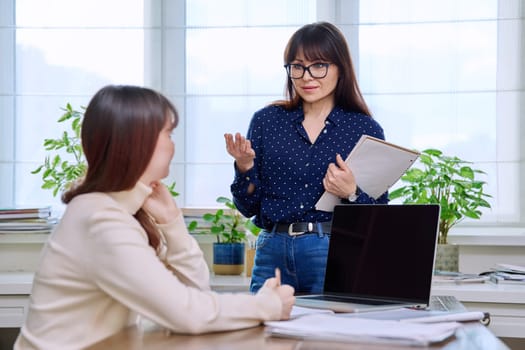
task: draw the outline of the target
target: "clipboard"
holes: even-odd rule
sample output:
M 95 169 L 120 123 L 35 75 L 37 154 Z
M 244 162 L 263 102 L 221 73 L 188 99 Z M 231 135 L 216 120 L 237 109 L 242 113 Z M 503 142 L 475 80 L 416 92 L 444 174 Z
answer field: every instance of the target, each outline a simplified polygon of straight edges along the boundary
M 419 156 L 420 152 L 402 147 L 368 135 L 362 135 L 358 142 L 348 156 L 345 161 L 355 176 L 356 182 L 360 189 L 371 197 L 377 199 L 399 180 L 404 173 L 412 166 Z M 335 205 L 340 203 L 340 198 L 332 194 L 325 191 L 316 204 L 316 209 L 329 212 L 332 212 Z

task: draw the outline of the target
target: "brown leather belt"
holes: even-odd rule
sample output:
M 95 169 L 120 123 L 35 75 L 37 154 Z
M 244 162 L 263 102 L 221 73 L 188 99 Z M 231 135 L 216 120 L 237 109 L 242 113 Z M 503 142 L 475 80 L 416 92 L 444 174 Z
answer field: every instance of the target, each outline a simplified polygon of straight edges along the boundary
M 283 223 L 278 223 L 274 225 L 274 232 L 287 232 L 289 235 L 294 236 L 303 234 L 308 233 L 319 233 L 318 225 L 320 224 L 323 233 L 331 233 L 331 222 L 297 222 L 289 224 Z

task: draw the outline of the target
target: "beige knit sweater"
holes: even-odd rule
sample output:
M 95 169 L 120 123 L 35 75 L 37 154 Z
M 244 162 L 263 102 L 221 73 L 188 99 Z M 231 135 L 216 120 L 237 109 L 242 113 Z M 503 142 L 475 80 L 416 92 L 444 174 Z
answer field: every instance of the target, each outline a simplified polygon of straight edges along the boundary
M 145 232 L 132 215 L 142 206 L 151 189 L 140 182 L 130 191 L 111 193 L 93 193 L 77 196 L 69 203 L 59 224 L 49 238 L 42 252 L 39 268 L 34 279 L 28 315 L 13 349 L 80 349 L 90 345 L 119 331 L 137 319 L 137 313 L 175 332 L 196 334 L 206 332 L 237 329 L 255 326 L 264 321 L 278 319 L 281 313 L 281 303 L 277 294 L 269 288 L 262 288 L 257 295 L 241 294 L 220 294 L 210 291 L 208 269 L 199 246 L 192 236 L 188 234 L 182 215 L 165 225 L 158 225 L 162 232 L 163 243 L 158 252 L 149 246 Z

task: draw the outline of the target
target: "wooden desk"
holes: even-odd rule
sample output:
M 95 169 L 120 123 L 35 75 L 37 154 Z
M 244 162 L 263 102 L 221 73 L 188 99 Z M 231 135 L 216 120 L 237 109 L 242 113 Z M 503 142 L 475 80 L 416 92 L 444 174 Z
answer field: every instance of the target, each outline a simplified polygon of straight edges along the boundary
M 419 349 L 415 347 L 394 346 L 390 344 L 368 344 L 362 343 L 309 341 L 271 337 L 265 335 L 263 326 L 238 331 L 215 333 L 195 336 L 187 335 L 170 334 L 154 326 L 144 329 L 133 327 L 126 329 L 90 347 L 85 350 L 104 350 L 108 349 L 117 350 L 162 350 L 166 349 L 175 350 L 179 349 L 186 350 L 208 350 L 215 349 L 242 350 L 314 350 L 318 349 L 329 350 L 365 350 L 369 349 L 378 350 L 384 349 L 409 350 Z M 462 350 L 478 349 L 503 350 L 509 348 L 497 338 L 484 326 L 476 322 L 465 326 L 457 332 L 456 336 L 445 342 L 429 347 L 433 349 Z
M 521 338 L 525 337 L 525 286 L 519 285 L 497 285 L 490 283 L 475 283 L 458 285 L 448 284 L 433 284 L 432 289 L 432 295 L 453 295 L 470 311 L 478 311 L 489 312 L 491 316 L 490 330 L 498 337 L 508 337 Z M 33 277 L 33 272 L 0 272 L 0 327 L 20 327 L 26 315 Z M 212 289 L 219 292 L 248 292 L 250 279 L 243 276 L 212 276 L 211 281 Z

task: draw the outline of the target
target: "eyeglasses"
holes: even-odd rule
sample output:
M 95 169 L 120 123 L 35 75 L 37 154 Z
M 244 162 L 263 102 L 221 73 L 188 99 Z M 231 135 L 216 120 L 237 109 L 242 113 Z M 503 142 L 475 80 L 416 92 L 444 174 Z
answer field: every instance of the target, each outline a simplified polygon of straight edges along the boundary
M 311 77 L 318 79 L 326 77 L 330 63 L 314 63 L 308 66 L 304 66 L 300 64 L 288 64 L 284 65 L 289 77 L 292 79 L 302 79 L 306 71 L 308 71 Z

